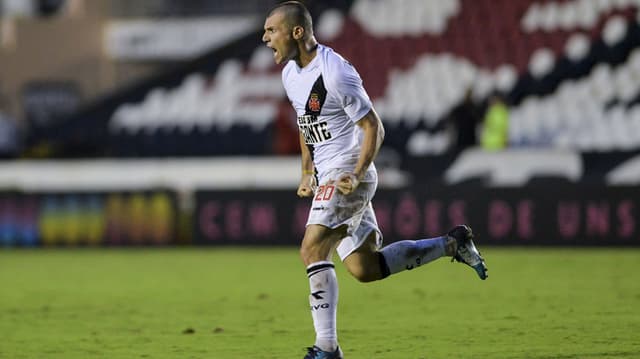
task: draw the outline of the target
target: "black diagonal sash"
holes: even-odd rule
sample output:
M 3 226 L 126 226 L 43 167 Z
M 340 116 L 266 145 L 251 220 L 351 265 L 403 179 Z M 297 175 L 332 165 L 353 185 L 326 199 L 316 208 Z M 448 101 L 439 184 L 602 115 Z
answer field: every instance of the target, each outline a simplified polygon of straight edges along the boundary
M 322 75 L 320 75 L 314 83 L 311 89 L 305 105 L 305 115 L 308 115 L 316 117 L 320 115 L 323 106 L 326 99 L 327 93 L 324 83 Z M 314 146 L 310 144 L 306 144 L 310 152 L 312 161 L 314 158 Z

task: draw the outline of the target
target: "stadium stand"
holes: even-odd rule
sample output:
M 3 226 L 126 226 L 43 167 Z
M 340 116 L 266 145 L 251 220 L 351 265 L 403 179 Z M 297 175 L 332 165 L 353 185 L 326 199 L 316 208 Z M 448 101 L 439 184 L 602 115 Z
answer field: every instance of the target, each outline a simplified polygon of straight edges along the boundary
M 552 147 L 582 151 L 637 150 L 640 146 L 638 132 L 640 60 L 640 26 L 638 20 L 639 0 L 567 1 L 500 0 L 491 2 L 470 0 L 408 1 L 400 7 L 392 1 L 313 2 L 319 40 L 336 49 L 358 68 L 387 128 L 386 148 L 404 155 L 420 156 L 442 154 L 452 149 L 450 113 L 462 100 L 470 88 L 479 113 L 485 108 L 488 97 L 494 93 L 503 93 L 510 107 L 510 145 L 516 147 Z M 219 155 L 264 155 L 296 152 L 296 147 L 283 140 L 295 130 L 279 78 L 279 68 L 271 64 L 270 54 L 259 42 L 261 30 L 258 24 L 255 32 L 189 63 L 94 104 L 70 117 L 56 129 L 43 131 L 32 139 L 32 143 L 48 141 L 88 153 L 119 157 L 206 156 Z M 59 156 L 74 156 L 61 150 Z M 86 143 L 75 143 L 81 136 Z
M 484 234 L 493 222 L 491 208 L 512 208 L 516 221 L 534 220 L 544 243 L 624 244 L 639 236 L 631 229 L 622 239 L 614 226 L 615 216 L 628 221 L 637 199 L 640 147 L 640 0 L 403 0 L 349 0 L 309 1 L 319 41 L 334 48 L 357 67 L 384 123 L 387 137 L 376 162 L 381 179 L 376 201 L 383 222 L 402 221 L 407 215 L 405 204 L 409 203 L 417 223 L 436 212 L 440 226 L 466 210 L 472 225 Z M 74 18 L 71 25 L 54 17 L 37 25 L 39 32 L 27 33 L 29 40 L 46 34 L 47 26 L 61 26 L 68 63 L 48 70 L 64 69 L 65 81 L 29 84 L 25 103 L 38 115 L 51 104 L 58 112 L 0 137 L 1 157 L 43 159 L 31 161 L 1 161 L 0 173 L 0 243 L 30 245 L 72 243 L 199 243 L 297 243 L 300 234 L 288 224 L 300 222 L 305 204 L 292 201 L 290 190 L 299 180 L 299 160 L 295 155 L 299 149 L 294 114 L 281 86 L 280 67 L 273 64 L 272 53 L 261 42 L 262 18 L 275 1 L 252 0 L 175 2 L 160 0 L 141 2 L 93 0 L 84 4 L 120 4 L 110 19 Z M 470 137 L 479 136 L 489 100 L 497 94 L 506 101 L 509 111 L 509 149 L 491 152 L 477 146 L 459 147 L 454 134 L 468 115 Z M 569 205 L 611 217 L 612 227 L 593 237 L 589 222 L 567 243 L 564 232 L 555 231 L 555 209 Z M 246 231 L 244 236 L 224 238 L 212 235 L 211 228 L 244 228 L 252 222 L 254 211 L 273 215 L 281 230 L 261 239 Z M 151 228 L 168 218 L 175 224 L 163 235 L 139 234 L 141 228 Z M 80 50 L 105 48 L 107 58 L 87 65 Z M 100 82 L 103 66 L 122 81 L 109 88 Z M 495 244 L 524 243 L 506 233 L 486 239 Z M 0 60 L 6 60 L 8 34 L 0 27 Z M 96 229 L 79 236 L 77 226 L 94 217 Z M 23 152 L 13 149 L 22 140 L 18 130 L 28 130 Z M 137 214 L 150 212 L 149 222 L 138 221 Z M 94 37 L 83 39 L 75 25 Z M 102 33 L 105 47 L 92 43 Z M 44 53 L 58 44 L 42 43 Z M 4 80 L 0 92 L 13 87 Z

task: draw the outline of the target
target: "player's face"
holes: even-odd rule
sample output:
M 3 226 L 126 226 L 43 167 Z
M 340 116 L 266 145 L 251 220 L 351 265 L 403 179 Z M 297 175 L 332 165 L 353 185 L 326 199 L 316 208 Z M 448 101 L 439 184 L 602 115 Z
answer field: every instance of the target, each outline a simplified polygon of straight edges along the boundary
M 282 63 L 291 59 L 295 56 L 297 48 L 296 43 L 292 36 L 292 32 L 286 24 L 283 13 L 277 11 L 266 19 L 264 27 L 264 33 L 262 39 L 266 46 L 272 49 L 275 63 L 278 64 Z

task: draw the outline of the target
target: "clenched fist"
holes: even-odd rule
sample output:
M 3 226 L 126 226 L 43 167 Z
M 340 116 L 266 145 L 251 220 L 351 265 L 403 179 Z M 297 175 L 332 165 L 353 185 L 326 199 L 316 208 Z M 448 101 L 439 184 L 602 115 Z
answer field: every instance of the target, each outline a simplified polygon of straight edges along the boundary
M 344 173 L 339 179 L 337 185 L 338 190 L 344 195 L 347 195 L 354 192 L 359 185 L 360 181 L 355 174 L 351 173 Z
M 296 194 L 300 197 L 310 197 L 314 194 L 316 186 L 316 182 L 314 174 L 303 174 Z

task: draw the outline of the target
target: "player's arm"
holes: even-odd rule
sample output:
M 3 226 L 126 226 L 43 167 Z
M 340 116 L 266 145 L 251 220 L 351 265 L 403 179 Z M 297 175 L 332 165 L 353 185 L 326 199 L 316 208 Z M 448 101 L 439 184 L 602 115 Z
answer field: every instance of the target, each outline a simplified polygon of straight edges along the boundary
M 346 174 L 339 179 L 338 186 L 338 190 L 345 195 L 352 193 L 357 187 L 364 176 L 368 168 L 377 155 L 384 139 L 385 131 L 382 123 L 379 117 L 373 107 L 365 116 L 356 123 L 363 132 L 363 140 L 358 161 L 352 174 Z
M 315 187 L 315 179 L 314 166 L 309 149 L 304 140 L 301 132 L 299 135 L 299 139 L 301 150 L 301 180 L 296 194 L 300 197 L 308 197 L 313 195 Z

